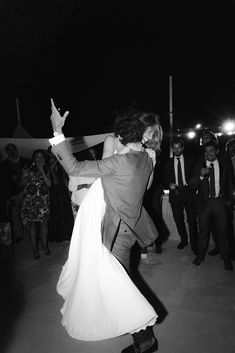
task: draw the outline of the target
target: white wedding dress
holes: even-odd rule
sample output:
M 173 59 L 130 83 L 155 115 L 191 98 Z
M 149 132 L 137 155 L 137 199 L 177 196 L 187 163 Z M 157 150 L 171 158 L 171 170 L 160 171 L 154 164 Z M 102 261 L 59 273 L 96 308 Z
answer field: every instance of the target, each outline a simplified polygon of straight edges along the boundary
M 105 204 L 101 179 L 97 179 L 93 184 L 87 193 L 79 209 L 75 222 L 69 250 L 68 258 L 62 269 L 57 286 L 57 291 L 64 299 L 64 304 L 61 310 L 62 316 L 62 324 L 66 329 L 69 335 L 74 338 L 87 341 L 94 341 L 106 339 L 129 333 L 137 332 L 142 329 L 155 324 L 157 318 L 157 314 L 153 308 L 133 283 L 123 267 L 119 262 L 108 250 L 102 243 L 101 232 L 101 223 L 105 210 Z

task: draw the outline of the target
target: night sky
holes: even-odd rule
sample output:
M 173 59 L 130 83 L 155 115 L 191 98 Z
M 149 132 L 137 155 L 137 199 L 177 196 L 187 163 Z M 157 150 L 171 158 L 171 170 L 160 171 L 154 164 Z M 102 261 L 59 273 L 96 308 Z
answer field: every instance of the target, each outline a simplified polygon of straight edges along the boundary
M 67 136 L 76 136 L 102 133 L 110 131 L 114 111 L 124 108 L 133 103 L 141 109 L 150 110 L 160 114 L 163 130 L 168 131 L 169 94 L 168 83 L 169 75 L 173 75 L 173 100 L 174 128 L 190 128 L 200 121 L 204 126 L 217 128 L 225 118 L 233 117 L 235 113 L 235 7 L 215 4 L 203 1 L 181 3 L 166 1 L 164 6 L 157 1 L 84 1 L 62 0 L 40 1 L 13 0 L 0 2 L 0 39 L 1 137 L 11 136 L 17 124 L 15 97 L 19 97 L 22 125 L 34 137 L 47 137 L 52 135 L 49 120 L 50 111 L 49 98 L 53 97 L 56 103 L 61 109 L 70 111 L 64 131 Z

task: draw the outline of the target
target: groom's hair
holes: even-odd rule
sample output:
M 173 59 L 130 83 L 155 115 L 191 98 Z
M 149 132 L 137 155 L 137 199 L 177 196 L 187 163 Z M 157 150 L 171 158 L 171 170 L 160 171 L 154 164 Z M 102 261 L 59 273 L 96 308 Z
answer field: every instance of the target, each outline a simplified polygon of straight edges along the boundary
M 114 132 L 115 136 L 120 136 L 120 142 L 124 145 L 131 142 L 141 142 L 142 140 L 143 134 L 145 130 L 145 125 L 140 120 L 138 114 L 137 115 L 135 111 L 128 110 L 127 111 L 116 117 L 114 124 Z

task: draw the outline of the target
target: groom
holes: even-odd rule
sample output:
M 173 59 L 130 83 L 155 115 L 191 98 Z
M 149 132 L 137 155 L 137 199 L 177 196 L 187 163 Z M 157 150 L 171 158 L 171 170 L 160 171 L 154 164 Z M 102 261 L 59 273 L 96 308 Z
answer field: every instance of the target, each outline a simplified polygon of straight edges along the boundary
M 127 146 L 127 153 L 123 154 L 117 154 L 99 161 L 81 161 L 76 160 L 66 142 L 62 130 L 69 111 L 61 115 L 55 106 L 53 100 L 51 100 L 51 106 L 52 110 L 51 119 L 52 128 L 54 133 L 54 138 L 49 140 L 52 145 L 52 151 L 55 155 L 60 163 L 68 174 L 73 176 L 100 177 L 102 183 L 106 205 L 102 231 L 103 243 L 122 264 L 129 272 L 130 249 L 137 240 L 142 248 L 152 244 L 158 235 L 155 227 L 151 219 L 142 206 L 143 198 L 154 164 L 154 155 L 150 158 L 147 152 L 142 149 L 141 141 L 145 127 L 137 117 L 125 115 L 118 120 L 119 133 L 122 145 Z M 158 348 L 158 343 L 153 333 L 152 327 L 148 326 L 147 328 L 136 333 L 131 334 L 135 343 L 123 350 L 122 353 L 147 353 L 156 352 Z

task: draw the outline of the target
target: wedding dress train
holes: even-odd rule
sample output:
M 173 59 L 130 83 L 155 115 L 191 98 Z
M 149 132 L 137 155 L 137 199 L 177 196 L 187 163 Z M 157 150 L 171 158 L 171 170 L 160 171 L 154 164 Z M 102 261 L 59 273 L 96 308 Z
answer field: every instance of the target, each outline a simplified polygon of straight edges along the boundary
M 133 283 L 123 267 L 119 262 L 102 243 L 101 226 L 102 219 L 105 211 L 105 204 L 101 179 L 99 178 L 91 186 L 80 206 L 75 222 L 73 231 L 67 260 L 62 269 L 57 286 L 57 291 L 64 299 L 64 303 L 61 309 L 62 317 L 62 324 L 66 329 L 69 335 L 74 338 L 87 341 L 94 341 L 106 339 L 122 335 L 126 333 L 133 333 L 155 324 L 157 318 L 157 314 L 153 308 Z

